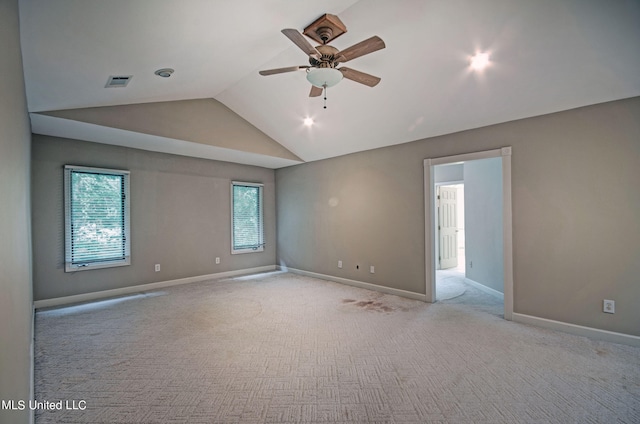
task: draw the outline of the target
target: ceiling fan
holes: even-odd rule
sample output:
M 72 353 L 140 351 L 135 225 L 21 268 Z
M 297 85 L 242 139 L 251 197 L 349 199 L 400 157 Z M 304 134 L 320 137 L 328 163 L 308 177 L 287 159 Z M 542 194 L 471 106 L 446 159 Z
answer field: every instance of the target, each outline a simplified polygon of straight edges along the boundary
M 381 78 L 346 67 L 337 68 L 338 65 L 384 48 L 385 44 L 380 37 L 374 36 L 340 51 L 336 48 L 326 44 L 348 31 L 345 26 L 336 15 L 325 14 L 306 28 L 303 33 L 313 40 L 322 43 L 314 48 L 297 29 L 283 29 L 282 33 L 309 56 L 309 65 L 295 66 L 260 71 L 259 74 L 265 76 L 301 70 L 307 70 L 307 79 L 312 85 L 309 97 L 316 97 L 321 95 L 324 89 L 326 102 L 326 88 L 334 86 L 344 78 L 372 87 L 376 86 L 380 82 Z

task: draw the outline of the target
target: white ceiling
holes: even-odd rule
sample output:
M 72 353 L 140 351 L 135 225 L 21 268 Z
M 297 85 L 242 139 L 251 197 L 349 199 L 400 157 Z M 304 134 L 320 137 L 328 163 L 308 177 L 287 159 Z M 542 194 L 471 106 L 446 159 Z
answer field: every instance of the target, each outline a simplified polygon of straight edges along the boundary
M 640 2 L 636 0 L 392 0 L 232 0 L 122 0 L 100 1 L 56 0 L 20 0 L 21 38 L 29 112 L 203 98 L 215 98 L 306 162 L 597 103 L 640 95 Z M 349 30 L 331 44 L 341 50 L 373 35 L 381 36 L 387 48 L 349 62 L 348 66 L 383 78 L 374 89 L 346 80 L 329 89 L 326 111 L 321 97 L 308 98 L 310 86 L 303 71 L 263 77 L 258 70 L 307 64 L 307 57 L 279 31 L 284 28 L 303 28 L 325 13 L 337 14 Z M 33 120 L 33 132 L 99 141 L 117 137 L 113 129 L 87 124 L 75 136 L 73 121 L 51 118 L 42 126 Z M 469 70 L 469 57 L 477 51 L 489 51 L 491 66 L 480 73 Z M 109 75 L 134 75 L 128 87 L 112 89 L 103 88 Z M 154 75 L 155 70 L 166 67 L 175 68 L 174 76 L 164 79 Z M 180 152 L 180 140 L 172 140 L 172 153 Z M 302 122 L 308 115 L 316 121 L 310 129 Z M 187 143 L 183 154 L 199 156 Z M 247 158 L 236 161 L 264 165 Z M 122 132 L 123 141 L 132 135 Z M 203 157 L 216 156 L 213 150 Z

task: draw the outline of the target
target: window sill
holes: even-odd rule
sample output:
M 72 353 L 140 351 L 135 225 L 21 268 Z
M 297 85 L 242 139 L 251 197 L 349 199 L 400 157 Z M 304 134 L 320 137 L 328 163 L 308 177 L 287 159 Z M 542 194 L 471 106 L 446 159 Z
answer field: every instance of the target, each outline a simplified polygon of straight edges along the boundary
M 130 259 L 125 260 L 115 261 L 110 262 L 98 263 L 89 263 L 85 265 L 74 265 L 67 263 L 65 265 L 65 272 L 69 273 L 99 269 L 110 268 L 115 267 L 130 266 Z
M 264 250 L 264 248 L 262 247 L 254 249 L 252 248 L 249 249 L 233 250 L 231 252 L 232 255 L 239 254 L 254 253 L 263 252 Z

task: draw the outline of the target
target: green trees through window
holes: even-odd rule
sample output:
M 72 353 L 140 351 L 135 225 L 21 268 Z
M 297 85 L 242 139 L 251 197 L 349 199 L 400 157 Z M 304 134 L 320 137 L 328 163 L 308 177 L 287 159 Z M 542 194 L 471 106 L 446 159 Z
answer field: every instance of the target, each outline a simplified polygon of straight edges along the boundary
M 65 235 L 66 271 L 125 265 L 129 264 L 129 250 L 128 185 L 129 171 L 118 171 L 68 166 L 65 169 Z
M 262 194 L 263 186 L 259 184 L 232 182 L 232 253 L 242 253 L 254 251 L 262 251 L 264 247 Z

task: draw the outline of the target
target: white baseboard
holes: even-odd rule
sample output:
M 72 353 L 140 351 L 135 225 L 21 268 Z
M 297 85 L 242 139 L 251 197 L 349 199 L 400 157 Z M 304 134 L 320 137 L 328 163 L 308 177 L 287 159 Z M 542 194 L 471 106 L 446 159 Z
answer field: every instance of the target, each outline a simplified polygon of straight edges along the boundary
M 628 345 L 636 347 L 640 347 L 640 337 L 636 336 L 588 327 L 568 323 L 542 318 L 513 312 L 513 321 L 554 330 L 604 341 Z
M 504 301 L 504 294 L 496 290 L 475 281 L 467 278 L 465 277 L 464 281 L 469 284 L 485 293 L 490 295 L 503 301 Z
M 311 277 L 330 281 L 356 287 L 384 293 L 417 300 L 426 301 L 426 295 L 422 294 L 378 285 L 344 278 L 291 268 L 287 267 L 277 266 L 278 269 L 284 271 Z
M 132 286 L 115 289 L 101 291 L 68 296 L 49 299 L 39 300 L 33 302 L 35 309 L 50 307 L 83 302 L 136 293 L 164 288 L 179 285 L 215 279 L 225 278 L 239 275 L 272 271 L 276 269 L 275 264 L 266 266 L 244 269 L 178 279 Z

